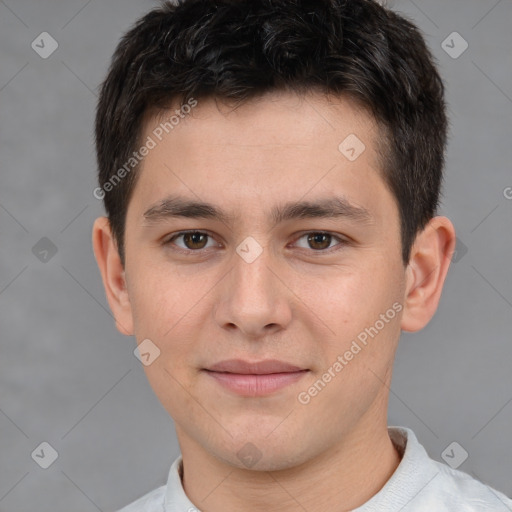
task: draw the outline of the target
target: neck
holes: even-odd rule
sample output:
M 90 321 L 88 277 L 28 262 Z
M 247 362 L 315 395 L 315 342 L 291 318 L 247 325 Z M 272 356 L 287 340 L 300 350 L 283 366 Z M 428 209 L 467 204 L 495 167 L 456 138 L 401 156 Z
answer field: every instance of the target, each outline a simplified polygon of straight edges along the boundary
M 295 512 L 299 510 L 321 510 L 327 512 L 350 511 L 362 505 L 379 492 L 397 468 L 401 459 L 389 437 L 385 418 L 377 430 L 375 421 L 371 427 L 364 425 L 343 437 L 343 441 L 298 466 L 278 471 L 257 471 L 237 468 L 227 464 L 196 446 L 192 446 L 189 439 L 184 444 L 178 435 L 182 449 L 184 471 L 182 481 L 185 492 L 191 501 L 203 510 L 209 512 L 237 512 L 244 509 L 253 512 Z

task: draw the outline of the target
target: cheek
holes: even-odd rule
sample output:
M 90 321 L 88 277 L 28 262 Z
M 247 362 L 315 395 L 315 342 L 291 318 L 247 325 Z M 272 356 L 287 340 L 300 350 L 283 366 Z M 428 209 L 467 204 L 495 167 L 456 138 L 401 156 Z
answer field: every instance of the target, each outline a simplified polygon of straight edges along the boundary
M 204 283 L 200 283 L 196 279 L 182 278 L 169 266 L 164 267 L 153 264 L 141 264 L 131 270 L 131 276 L 136 276 L 130 280 L 129 294 L 136 335 L 163 340 L 166 336 L 170 336 L 175 326 L 180 326 L 187 313 L 206 291 Z
M 400 281 L 391 277 L 395 271 L 391 266 L 381 267 L 377 265 L 369 271 L 346 273 L 331 283 L 328 292 L 323 294 L 311 293 L 309 299 L 317 301 L 312 306 L 329 328 L 323 342 L 322 364 L 318 368 L 318 373 L 313 376 L 309 384 L 321 390 L 316 397 L 311 399 L 312 406 L 305 409 L 307 413 L 321 417 L 324 411 L 331 411 L 334 424 L 344 424 L 355 419 L 364 413 L 379 394 L 385 391 L 385 384 L 390 374 L 400 330 L 400 288 L 396 283 Z M 390 273 L 379 271 L 379 268 L 388 268 Z M 310 393 L 306 386 L 303 392 Z M 352 413 L 347 416 L 347 410 Z
M 158 346 L 161 352 L 164 348 L 162 344 L 165 333 L 169 331 L 178 320 L 180 312 L 176 310 L 176 300 L 173 294 L 166 293 L 158 287 L 152 285 L 142 280 L 131 290 L 130 299 L 133 319 L 134 333 L 137 343 L 141 343 L 145 339 L 149 339 Z
M 386 310 L 393 302 L 392 298 L 396 295 L 395 291 L 391 290 L 383 275 L 379 275 L 378 269 L 361 265 L 361 268 L 348 268 L 332 269 L 328 274 L 321 278 L 302 279 L 298 281 L 294 289 L 305 305 L 323 321 L 325 325 L 338 335 L 345 337 L 353 332 L 349 329 L 356 329 L 377 318 L 382 309 Z
M 162 277 L 164 272 L 152 271 L 138 274 L 138 278 L 131 290 L 133 294 L 132 307 L 135 336 L 139 343 L 148 338 L 159 348 L 159 356 L 151 365 L 144 368 L 148 379 L 156 394 L 163 400 L 168 400 L 170 408 L 183 392 L 182 387 L 194 377 L 194 372 L 191 368 L 194 364 L 198 349 L 197 344 L 202 337 L 202 330 L 207 320 L 208 312 L 212 309 L 211 298 L 208 294 L 211 284 L 206 279 L 182 279 L 175 276 Z
M 386 260 L 375 254 L 375 258 L 361 259 L 358 266 L 347 267 L 329 273 L 330 278 L 323 280 L 316 279 L 303 283 L 298 295 L 304 298 L 304 311 L 314 322 L 316 330 L 322 329 L 322 335 L 324 351 L 323 364 L 329 366 L 335 361 L 337 356 L 350 350 L 353 342 L 358 341 L 362 351 L 352 357 L 355 363 L 349 362 L 352 368 L 369 365 L 377 369 L 387 362 L 393 356 L 400 330 L 400 312 L 403 299 L 403 268 L 392 261 Z

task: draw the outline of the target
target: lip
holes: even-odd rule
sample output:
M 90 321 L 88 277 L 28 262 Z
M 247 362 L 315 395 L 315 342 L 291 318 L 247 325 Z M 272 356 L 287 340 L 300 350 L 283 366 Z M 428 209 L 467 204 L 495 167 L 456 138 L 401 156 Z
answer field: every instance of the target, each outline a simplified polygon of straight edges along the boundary
M 217 363 L 203 370 L 205 374 L 212 378 L 219 384 L 225 388 L 237 394 L 248 397 L 264 396 L 275 392 L 301 379 L 309 370 L 282 361 L 274 360 L 266 360 L 258 362 L 250 362 L 237 359 L 233 359 Z
M 232 359 L 228 360 L 225 360 L 208 367 L 206 370 L 217 372 L 224 372 L 240 374 L 255 375 L 260 375 L 296 372 L 301 371 L 306 369 L 285 362 L 273 359 L 269 359 L 257 362 L 251 362 L 238 359 Z

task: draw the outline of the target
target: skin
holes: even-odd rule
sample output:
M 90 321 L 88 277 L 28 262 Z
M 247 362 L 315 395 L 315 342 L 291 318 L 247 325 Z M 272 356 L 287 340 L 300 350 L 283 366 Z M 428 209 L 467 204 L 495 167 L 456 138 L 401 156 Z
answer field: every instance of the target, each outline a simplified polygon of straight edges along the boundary
M 289 93 L 271 93 L 233 109 L 212 99 L 201 101 L 144 159 L 141 174 L 128 207 L 125 237 L 126 265 L 123 269 L 106 217 L 96 219 L 93 230 L 93 247 L 118 331 L 135 336 L 138 344 L 148 337 L 160 350 L 160 356 L 144 370 L 155 393 L 173 419 L 184 463 L 183 486 L 191 501 L 203 512 L 324 510 L 340 512 L 360 507 L 381 489 L 401 461 L 387 433 L 387 408 L 393 361 L 401 330 L 416 331 L 424 327 L 435 313 L 455 244 L 454 227 L 446 217 L 435 217 L 417 237 L 407 266 L 402 263 L 398 209 L 394 198 L 379 173 L 379 161 L 375 146 L 379 132 L 371 117 L 349 100 L 310 93 L 304 98 Z M 239 396 L 221 387 L 200 369 L 230 357 L 259 362 L 272 357 L 310 370 L 298 381 L 266 397 Z M 366 221 L 344 217 L 291 219 L 274 226 L 269 212 L 277 205 L 298 201 L 313 201 L 340 196 L 371 214 Z M 170 218 L 150 224 L 143 213 L 170 194 L 211 203 L 233 216 L 229 221 L 195 218 Z M 307 405 L 296 398 L 324 374 L 365 328 L 372 326 L 396 302 L 403 308 Z M 337 148 L 349 134 L 356 134 L 367 148 L 355 161 L 349 161 Z M 252 263 L 245 262 L 235 250 L 248 235 L 254 238 L 264 250 Z M 236 454 L 247 442 L 255 446 L 262 457 L 249 469 Z M 164 246 L 174 233 L 191 228 L 211 235 L 199 243 L 182 236 Z M 322 232 L 335 235 L 326 241 L 308 243 L 308 234 Z M 147 117 L 144 141 L 162 119 Z

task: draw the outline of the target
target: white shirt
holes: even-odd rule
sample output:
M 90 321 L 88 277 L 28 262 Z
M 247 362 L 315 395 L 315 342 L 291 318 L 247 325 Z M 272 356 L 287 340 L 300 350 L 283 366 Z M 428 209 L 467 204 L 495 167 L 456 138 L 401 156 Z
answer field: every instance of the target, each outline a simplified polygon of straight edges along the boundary
M 486 485 L 463 472 L 431 459 L 410 428 L 402 427 L 389 426 L 388 430 L 390 438 L 402 457 L 400 464 L 381 490 L 368 501 L 352 512 L 512 512 L 512 500 L 500 492 Z M 180 476 L 182 459 L 180 455 L 173 463 L 169 472 L 167 484 L 150 492 L 117 512 L 201 512 L 188 498 L 183 489 Z

